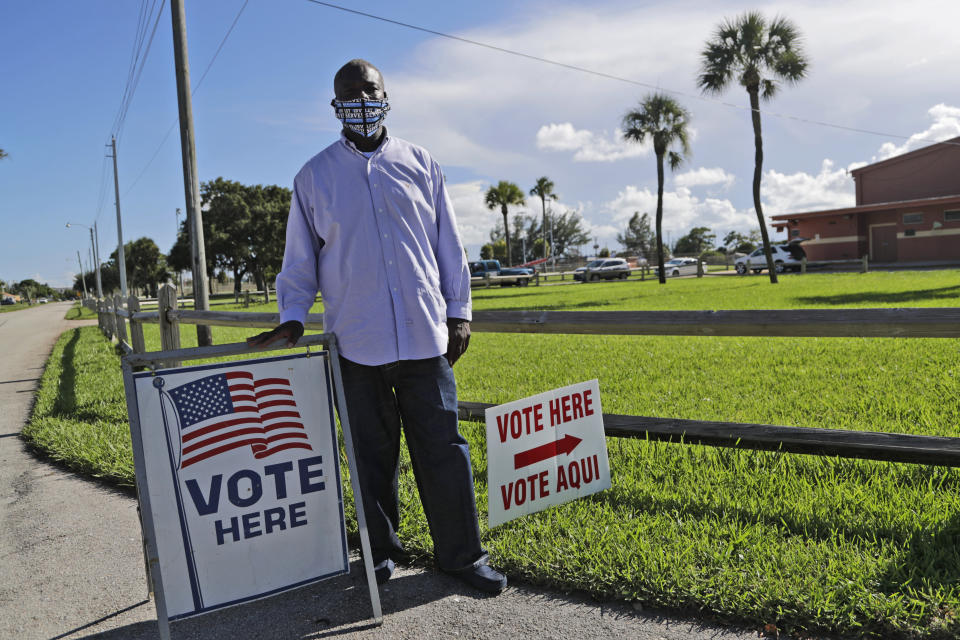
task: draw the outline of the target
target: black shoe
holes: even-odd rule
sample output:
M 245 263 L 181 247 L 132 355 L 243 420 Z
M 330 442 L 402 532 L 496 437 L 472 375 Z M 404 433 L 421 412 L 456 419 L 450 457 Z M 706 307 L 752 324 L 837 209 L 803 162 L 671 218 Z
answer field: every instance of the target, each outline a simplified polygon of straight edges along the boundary
M 475 565 L 462 570 L 446 572 L 478 590 L 490 594 L 499 594 L 507 587 L 507 577 L 486 564 Z
M 377 584 L 382 585 L 386 583 L 391 577 L 395 568 L 395 564 L 393 560 L 388 558 L 375 566 L 374 571 Z

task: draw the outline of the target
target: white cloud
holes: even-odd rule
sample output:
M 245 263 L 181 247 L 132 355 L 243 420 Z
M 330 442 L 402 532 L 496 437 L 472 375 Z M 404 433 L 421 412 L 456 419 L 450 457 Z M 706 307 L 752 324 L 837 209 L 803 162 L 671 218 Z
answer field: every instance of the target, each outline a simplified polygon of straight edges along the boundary
M 731 174 L 721 168 L 708 168 L 702 167 L 697 169 L 678 174 L 674 178 L 674 184 L 679 187 L 694 187 L 701 186 L 720 185 L 725 189 L 730 187 L 735 182 L 735 177 Z
M 910 136 L 908 140 L 899 146 L 891 142 L 884 143 L 872 161 L 881 161 L 933 143 L 960 136 L 960 108 L 940 103 L 929 109 L 928 113 L 934 121 L 925 131 Z
M 481 181 L 471 181 L 462 183 L 448 184 L 447 189 L 453 205 L 461 239 L 464 245 L 481 245 L 488 242 L 490 232 L 501 216 L 499 211 L 491 211 L 484 205 L 484 194 L 489 185 Z
M 729 200 L 712 198 L 701 199 L 693 195 L 687 187 L 679 187 L 674 191 L 664 192 L 663 205 L 663 227 L 664 233 L 670 232 L 675 238 L 687 232 L 694 226 L 707 226 L 719 235 L 729 230 L 746 230 L 756 226 L 756 217 L 752 210 L 737 210 Z M 622 230 L 634 212 L 648 213 L 653 221 L 656 212 L 657 194 L 649 189 L 628 185 L 612 200 L 603 205 L 604 209 L 609 212 L 618 229 Z
M 553 123 L 541 126 L 536 135 L 536 145 L 539 150 L 560 151 L 574 151 L 573 160 L 579 162 L 610 162 L 627 158 L 643 156 L 649 154 L 652 149 L 650 143 L 638 144 L 624 141 L 620 130 L 615 130 L 611 139 L 606 138 L 606 132 L 598 134 L 588 130 L 577 130 L 570 122 L 557 124 Z
M 767 216 L 789 213 L 847 207 L 855 205 L 854 186 L 853 179 L 848 174 L 849 169 L 834 169 L 834 162 L 825 158 L 817 175 L 801 172 L 785 174 L 772 170 L 765 172 L 761 191 L 764 205 L 764 211 Z

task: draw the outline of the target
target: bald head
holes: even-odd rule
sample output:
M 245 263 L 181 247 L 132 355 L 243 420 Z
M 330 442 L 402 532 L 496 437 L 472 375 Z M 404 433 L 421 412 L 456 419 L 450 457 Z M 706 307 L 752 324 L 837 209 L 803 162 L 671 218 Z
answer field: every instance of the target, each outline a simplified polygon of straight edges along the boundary
M 373 100 L 383 100 L 386 96 L 382 74 L 376 67 L 366 60 L 358 59 L 353 59 L 341 67 L 336 74 L 334 80 L 334 87 L 335 95 L 338 100 L 350 100 L 363 98 Z

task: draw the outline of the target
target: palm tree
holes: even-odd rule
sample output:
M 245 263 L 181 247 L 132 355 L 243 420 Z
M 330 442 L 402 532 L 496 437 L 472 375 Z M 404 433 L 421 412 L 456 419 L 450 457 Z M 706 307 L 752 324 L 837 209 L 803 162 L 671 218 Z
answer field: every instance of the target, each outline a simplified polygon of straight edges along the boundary
M 721 94 L 734 79 L 747 90 L 750 102 L 755 145 L 755 166 L 753 178 L 753 197 L 771 282 L 776 283 L 777 279 L 760 199 L 760 187 L 763 156 L 759 100 L 770 100 L 777 92 L 781 83 L 795 84 L 806 76 L 808 62 L 802 50 L 799 31 L 788 19 L 779 17 L 768 23 L 760 12 L 747 12 L 732 20 L 726 20 L 718 27 L 712 40 L 708 41 L 701 54 L 701 71 L 697 79 L 698 86 L 705 93 Z
M 624 139 L 641 143 L 650 138 L 653 144 L 657 165 L 658 194 L 656 214 L 656 235 L 659 282 L 665 284 L 665 274 L 662 235 L 664 166 L 664 157 L 668 159 L 671 170 L 676 170 L 690 154 L 689 137 L 687 126 L 690 117 L 689 112 L 672 98 L 662 93 L 652 93 L 644 97 L 638 109 L 628 112 L 623 118 Z M 670 150 L 679 145 L 679 151 Z
M 543 258 L 547 258 L 546 223 L 546 214 L 545 203 L 547 199 L 557 200 L 557 195 L 553 192 L 554 184 L 548 177 L 544 176 L 538 179 L 536 185 L 529 191 L 529 195 L 536 195 L 541 199 L 543 216 L 542 219 L 542 230 Z
M 508 205 L 521 205 L 525 204 L 524 194 L 520 188 L 514 183 L 507 181 L 500 181 L 496 187 L 492 186 L 488 189 L 485 195 L 485 203 L 489 210 L 493 210 L 499 207 L 504 219 L 504 228 L 506 236 L 507 255 L 506 258 L 507 266 L 511 266 L 510 235 L 508 220 Z
M 8 155 L 1 147 L 0 149 L 0 159 L 2 159 L 8 156 Z

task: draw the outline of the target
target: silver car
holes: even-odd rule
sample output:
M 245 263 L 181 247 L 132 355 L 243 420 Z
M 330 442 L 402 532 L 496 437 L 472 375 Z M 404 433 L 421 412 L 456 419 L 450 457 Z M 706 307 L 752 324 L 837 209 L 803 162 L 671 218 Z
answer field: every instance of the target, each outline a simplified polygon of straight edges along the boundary
M 608 280 L 615 279 L 627 279 L 630 273 L 630 267 L 626 260 L 622 258 L 608 258 L 595 260 L 589 263 L 584 267 L 577 268 L 574 273 L 574 279 L 581 281 L 596 281 L 602 279 Z

